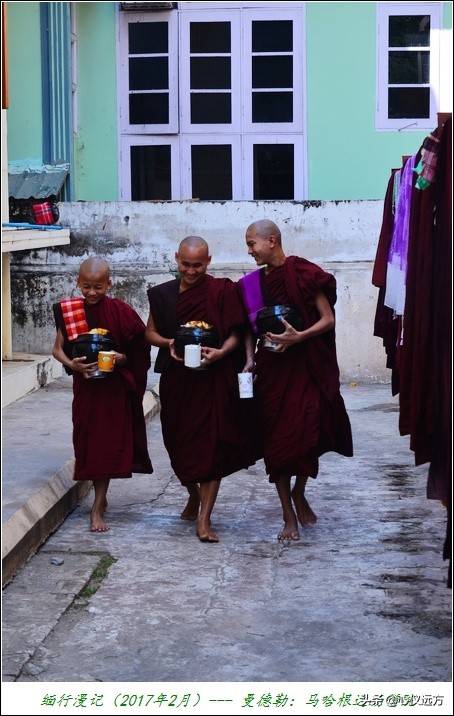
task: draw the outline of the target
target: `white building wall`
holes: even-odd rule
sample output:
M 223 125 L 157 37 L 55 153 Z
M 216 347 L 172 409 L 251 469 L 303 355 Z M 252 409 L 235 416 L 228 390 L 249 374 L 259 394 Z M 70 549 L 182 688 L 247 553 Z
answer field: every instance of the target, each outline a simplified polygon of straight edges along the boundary
M 235 280 L 255 267 L 255 262 L 248 257 L 244 237 L 247 226 L 255 220 L 269 217 L 281 228 L 285 253 L 306 257 L 334 274 L 338 283 L 337 320 L 337 346 L 342 379 L 372 382 L 390 380 L 390 374 L 385 365 L 385 355 L 380 340 L 372 336 L 377 292 L 371 284 L 371 273 L 382 219 L 383 201 L 296 202 L 74 202 L 60 205 L 61 223 L 71 226 L 71 245 L 50 251 L 27 252 L 16 259 L 13 271 L 14 346 L 16 350 L 50 351 L 54 337 L 51 303 L 66 295 L 77 295 L 75 284 L 78 266 L 90 254 L 102 255 L 110 262 L 113 273 L 113 294 L 130 302 L 146 321 L 148 314 L 146 290 L 149 286 L 173 278 L 175 250 L 180 240 L 190 234 L 200 235 L 208 241 L 212 256 L 211 273 L 216 276 L 227 276 Z

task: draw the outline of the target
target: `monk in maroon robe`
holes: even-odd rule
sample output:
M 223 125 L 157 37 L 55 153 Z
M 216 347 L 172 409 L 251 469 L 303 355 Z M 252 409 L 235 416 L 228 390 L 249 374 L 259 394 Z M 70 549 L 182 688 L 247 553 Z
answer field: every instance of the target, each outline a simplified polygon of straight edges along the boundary
M 318 473 L 318 457 L 329 450 L 348 456 L 353 454 L 350 424 L 339 389 L 339 371 L 336 358 L 333 308 L 336 298 L 335 278 L 307 260 L 293 256 L 286 257 L 282 248 L 280 231 L 273 222 L 265 220 L 253 223 L 247 230 L 246 239 L 249 255 L 253 256 L 258 266 L 264 266 L 259 275 L 264 305 L 290 305 L 296 308 L 302 320 L 303 330 L 298 331 L 282 318 L 286 330 L 280 334 L 269 333 L 265 336 L 279 348 L 276 352 L 268 350 L 261 337 L 255 357 L 256 386 L 263 436 L 265 465 L 271 482 L 276 484 L 283 511 L 284 527 L 277 538 L 284 540 L 299 540 L 297 520 L 304 526 L 316 523 L 316 517 L 305 497 L 305 486 L 309 476 L 315 478 Z M 252 368 L 252 356 L 249 352 L 247 368 Z M 296 475 L 295 487 L 291 491 L 291 478 Z M 245 299 L 244 286 L 240 280 L 241 293 Z
M 57 331 L 53 352 L 53 356 L 62 363 L 69 374 L 73 374 L 73 439 L 75 455 L 74 480 L 93 480 L 95 497 L 91 513 L 91 531 L 104 532 L 109 529 L 103 517 L 107 504 L 106 497 L 110 478 L 130 478 L 133 473 L 153 473 L 148 451 L 142 401 L 146 386 L 146 377 L 150 362 L 150 349 L 144 338 L 145 326 L 136 312 L 127 304 L 120 300 L 110 298 L 106 295 L 111 285 L 108 263 L 99 258 L 89 258 L 81 264 L 77 284 L 84 298 L 84 308 L 87 329 L 100 328 L 109 330 L 116 346 L 115 367 L 113 373 L 102 379 L 89 379 L 98 364 L 87 364 L 84 357 L 73 358 L 71 344 L 60 304 L 55 304 L 54 309 Z
M 228 279 L 215 279 L 206 273 L 210 260 L 207 243 L 199 237 L 187 237 L 181 243 L 175 256 L 180 278 L 149 288 L 150 315 L 146 333 L 148 342 L 160 348 L 154 370 L 162 374 L 160 382 L 161 416 L 163 439 L 176 475 L 189 492 L 189 500 L 180 517 L 197 521 L 197 535 L 201 541 L 218 542 L 218 538 L 211 525 L 211 517 L 221 478 L 254 463 L 241 423 L 239 394 L 235 356 L 239 343 L 238 331 L 245 322 L 243 309 L 234 284 Z M 189 321 L 204 321 L 214 327 L 219 335 L 219 348 L 202 347 L 204 370 L 188 369 L 174 351 L 174 338 L 178 327 Z

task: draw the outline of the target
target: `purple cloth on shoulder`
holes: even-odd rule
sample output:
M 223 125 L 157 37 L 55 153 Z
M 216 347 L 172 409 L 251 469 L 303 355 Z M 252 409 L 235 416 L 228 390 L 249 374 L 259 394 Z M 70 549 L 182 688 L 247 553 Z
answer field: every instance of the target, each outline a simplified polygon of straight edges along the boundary
M 258 333 L 256 319 L 258 311 L 264 307 L 265 303 L 262 291 L 260 279 L 261 273 L 261 268 L 246 275 L 239 280 L 241 290 L 244 304 L 247 312 L 249 321 L 254 334 Z

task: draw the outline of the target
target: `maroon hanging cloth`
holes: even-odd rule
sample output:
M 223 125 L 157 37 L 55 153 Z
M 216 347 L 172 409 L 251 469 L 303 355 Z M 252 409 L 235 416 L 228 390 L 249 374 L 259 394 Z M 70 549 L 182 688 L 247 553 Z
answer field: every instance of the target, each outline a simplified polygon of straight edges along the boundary
M 446 533 L 443 549 L 443 558 L 449 561 L 447 587 L 452 588 L 452 421 L 451 417 L 452 405 L 452 120 L 450 117 L 444 124 L 439 134 L 440 140 L 438 163 L 435 181 L 436 200 L 435 207 L 434 256 L 433 262 L 434 280 L 434 297 L 432 359 L 435 372 L 435 399 L 434 434 L 432 446 L 432 457 L 428 475 L 427 490 L 427 498 L 441 500 L 447 509 Z
M 255 463 L 252 444 L 242 422 L 237 376 L 237 368 L 234 354 L 230 354 L 202 370 L 193 370 L 174 360 L 170 361 L 163 370 L 160 383 L 161 419 L 163 438 L 174 471 L 182 484 L 219 479 Z M 244 312 L 234 284 L 228 279 L 215 279 L 207 274 L 200 283 L 175 296 L 177 321 L 180 325 L 190 320 L 202 320 L 214 326 L 218 331 L 221 343 L 236 329 L 241 328 L 245 320 Z M 152 309 L 153 317 L 159 322 L 162 317 L 155 315 L 156 305 Z M 168 309 L 173 312 L 175 308 L 169 305 Z
M 399 385 L 400 405 L 399 428 L 401 435 L 410 434 L 410 447 L 415 453 L 415 465 L 431 461 L 434 429 L 435 405 L 435 371 L 432 352 L 432 332 L 434 308 L 433 299 L 434 282 L 433 269 L 434 225 L 436 190 L 435 184 L 422 191 L 415 188 L 416 174 L 412 191 L 405 307 L 403 319 L 403 337 L 399 358 Z
M 377 287 L 384 287 L 386 283 L 388 256 L 393 234 L 394 223 L 393 200 L 395 174 L 399 169 L 392 169 L 385 196 L 382 223 L 373 271 L 372 278 L 372 284 Z
M 434 288 L 431 351 L 431 358 L 436 380 L 434 400 L 435 404 L 433 448 L 428 480 L 428 498 L 438 499 L 450 504 L 452 487 L 452 468 L 451 453 L 452 441 L 451 408 L 452 386 L 452 217 L 452 119 L 447 119 L 441 131 L 438 163 L 435 184 L 435 217 L 433 271 Z
M 103 379 L 87 380 L 76 372 L 73 377 L 73 439 L 76 462 L 74 480 L 90 480 L 131 477 L 132 472 L 149 473 L 153 471 L 148 452 L 146 432 L 142 404 L 146 383 L 147 372 L 150 365 L 150 350 L 144 339 L 145 326 L 136 312 L 126 303 L 106 296 L 98 303 L 92 306 L 85 304 L 86 317 L 89 328 L 106 328 L 112 334 L 117 350 L 127 356 L 127 362 L 124 367 L 115 369 L 112 374 Z M 58 326 L 66 339 L 65 326 L 56 313 Z
M 376 255 L 372 277 L 372 284 L 379 288 L 379 292 L 374 323 L 374 331 L 373 335 L 382 338 L 383 344 L 387 358 L 386 365 L 392 372 L 392 394 L 396 395 L 399 391 L 398 374 L 396 356 L 401 324 L 400 319 L 394 317 L 394 311 L 384 304 L 388 260 L 388 256 L 393 234 L 394 223 L 393 202 L 394 185 L 396 169 L 392 169 L 385 196 L 382 224 Z

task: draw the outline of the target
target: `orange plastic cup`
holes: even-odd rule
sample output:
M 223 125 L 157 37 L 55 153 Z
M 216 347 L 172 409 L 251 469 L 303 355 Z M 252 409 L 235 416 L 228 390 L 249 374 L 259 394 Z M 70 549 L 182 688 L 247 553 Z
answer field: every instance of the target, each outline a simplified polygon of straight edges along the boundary
M 116 357 L 115 351 L 100 351 L 98 354 L 98 369 L 102 372 L 112 372 L 114 369 Z

